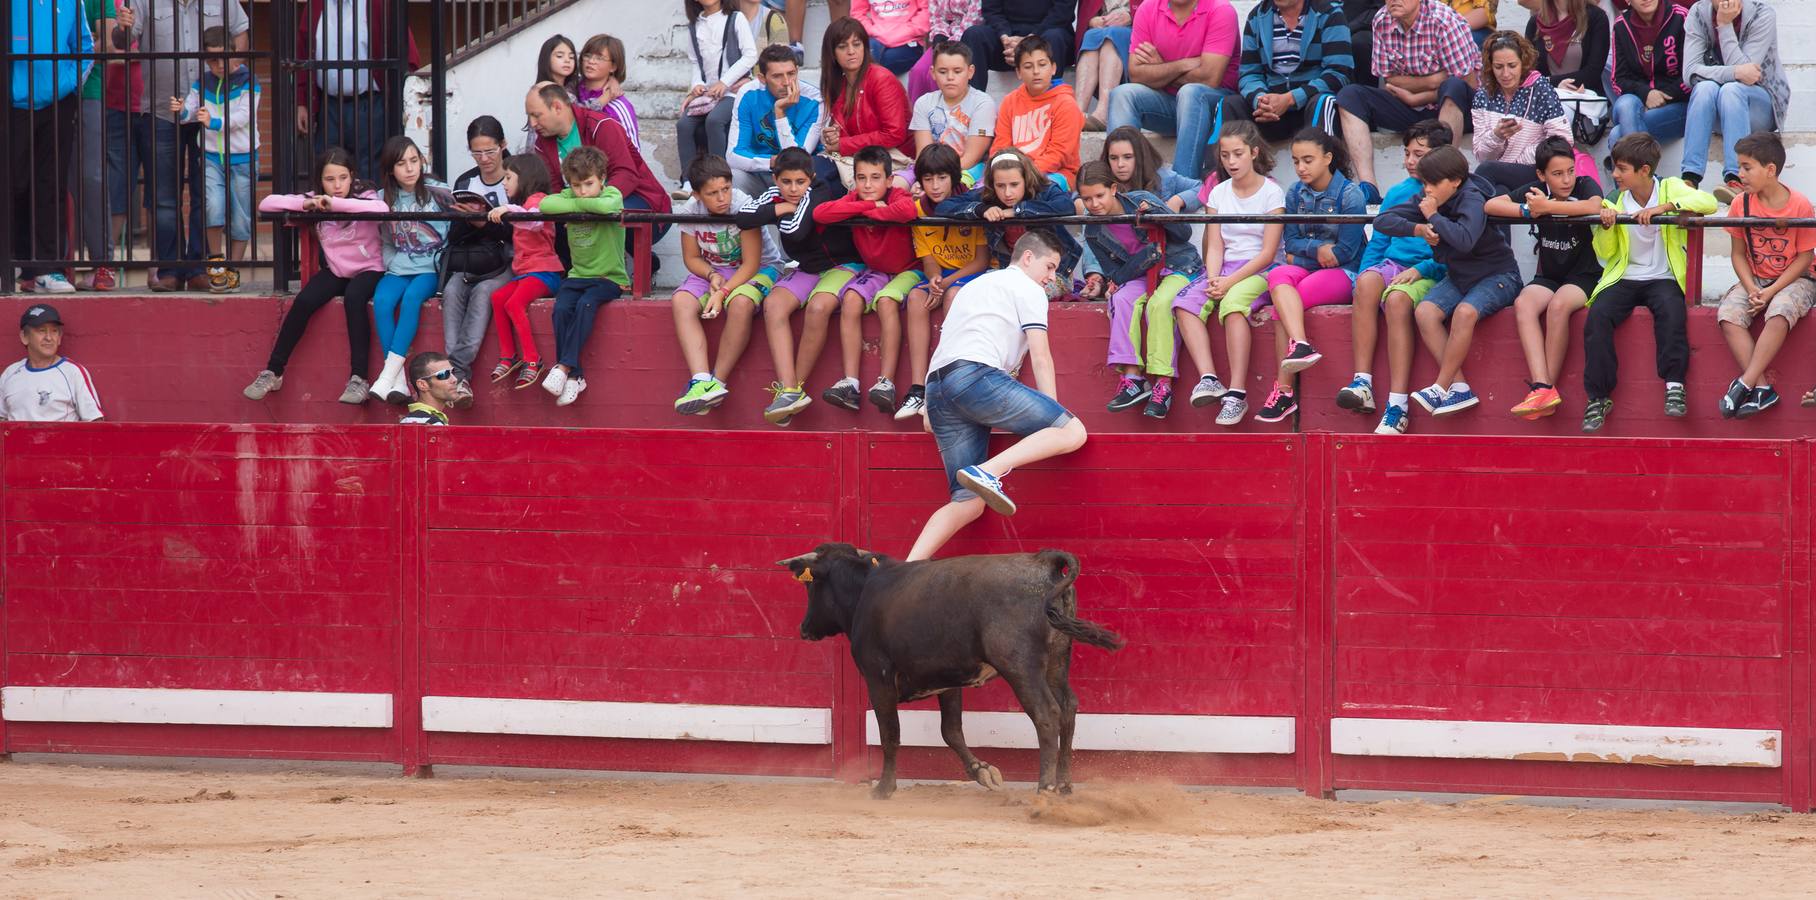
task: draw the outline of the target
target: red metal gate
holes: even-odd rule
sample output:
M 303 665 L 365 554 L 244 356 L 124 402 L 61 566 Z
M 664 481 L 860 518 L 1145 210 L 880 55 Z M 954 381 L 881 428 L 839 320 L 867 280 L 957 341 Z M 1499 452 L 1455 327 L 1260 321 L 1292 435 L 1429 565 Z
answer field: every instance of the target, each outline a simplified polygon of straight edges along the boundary
M 799 641 L 800 589 L 772 564 L 828 538 L 899 551 L 945 493 L 932 443 L 918 435 L 459 428 L 8 424 L 0 427 L 0 536 L 7 548 L 0 622 L 0 750 L 394 761 L 411 770 L 438 763 L 863 777 L 875 764 L 862 688 L 839 643 Z M 1081 776 L 1161 776 L 1197 783 L 1293 786 L 1318 795 L 1353 788 L 1757 800 L 1810 808 L 1810 451 L 1807 442 L 1335 436 L 1097 435 L 1080 454 L 1015 473 L 1019 517 L 985 519 L 958 540 L 953 552 L 1002 552 L 1060 546 L 1081 557 L 1080 608 L 1131 639 L 1123 653 L 1076 652 Z M 1007 692 L 996 685 L 968 696 L 970 739 L 1010 774 L 1032 775 L 1032 733 Z M 904 775 L 956 778 L 929 705 L 904 712 Z

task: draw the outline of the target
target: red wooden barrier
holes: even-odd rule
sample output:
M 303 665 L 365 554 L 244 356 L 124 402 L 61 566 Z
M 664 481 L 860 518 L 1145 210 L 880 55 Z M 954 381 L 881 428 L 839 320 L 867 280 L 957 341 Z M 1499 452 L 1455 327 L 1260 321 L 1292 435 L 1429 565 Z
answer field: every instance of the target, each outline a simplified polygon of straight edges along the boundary
M 0 627 L 0 750 L 394 761 L 415 772 L 436 762 L 861 778 L 875 771 L 863 693 L 841 642 L 800 642 L 801 590 L 772 564 L 830 538 L 900 553 L 945 491 L 928 439 L 895 434 L 161 425 L 35 426 L 0 425 L 0 537 L 6 548 Z M 1016 472 L 1017 518 L 986 518 L 953 544 L 954 553 L 1066 548 L 1081 557 L 1080 610 L 1131 639 L 1122 654 L 1078 650 L 1080 777 L 1161 776 L 1197 783 L 1295 786 L 1314 794 L 1361 788 L 1753 800 L 1811 807 L 1811 480 L 1816 468 L 1808 442 L 1261 435 L 1099 435 L 1078 455 Z M 971 741 L 1014 777 L 1032 775 L 1031 728 L 996 684 L 969 696 Z M 904 712 L 905 776 L 958 778 L 928 703 Z

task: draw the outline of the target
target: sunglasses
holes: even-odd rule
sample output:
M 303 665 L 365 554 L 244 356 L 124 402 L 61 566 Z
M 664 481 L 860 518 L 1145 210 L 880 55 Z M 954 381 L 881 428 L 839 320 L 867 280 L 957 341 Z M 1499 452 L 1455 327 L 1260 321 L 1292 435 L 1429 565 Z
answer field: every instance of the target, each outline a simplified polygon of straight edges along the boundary
M 431 373 L 426 377 L 439 381 L 446 381 L 454 378 L 454 369 L 448 368 Z

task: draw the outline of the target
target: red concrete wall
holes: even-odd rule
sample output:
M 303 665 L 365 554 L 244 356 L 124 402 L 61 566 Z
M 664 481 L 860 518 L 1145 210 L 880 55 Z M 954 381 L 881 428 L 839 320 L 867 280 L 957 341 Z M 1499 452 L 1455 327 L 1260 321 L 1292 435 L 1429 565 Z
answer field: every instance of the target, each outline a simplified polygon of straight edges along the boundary
M 263 365 L 288 300 L 265 297 L 148 298 L 83 296 L 61 302 L 68 327 L 67 351 L 94 372 L 109 417 L 117 421 L 346 424 L 391 422 L 397 410 L 376 404 L 350 409 L 335 402 L 346 379 L 344 321 L 338 306 L 321 311 L 292 361 L 283 390 L 256 404 L 239 393 Z M 557 409 L 546 392 L 479 386 L 479 405 L 457 417 L 461 424 L 772 430 L 759 416 L 773 375 L 765 339 L 756 335 L 732 382 L 733 396 L 712 416 L 676 417 L 671 402 L 687 380 L 666 302 L 623 301 L 606 308 L 588 350 L 589 390 L 571 409 Z M 1691 314 L 1690 418 L 1670 421 L 1662 415 L 1662 386 L 1653 372 L 1651 329 L 1643 310 L 1620 329 L 1618 340 L 1625 378 L 1604 436 L 1793 437 L 1809 434 L 1814 420 L 1796 406 L 1797 396 L 1816 381 L 1811 329 L 1794 331 L 1776 366 L 1788 402 L 1763 416 L 1742 423 L 1719 419 L 1715 402 L 1737 371 L 1708 308 Z M 1578 433 L 1582 406 L 1580 338 L 1574 346 L 1561 381 L 1568 398 L 1557 416 L 1534 423 L 1515 419 L 1504 412 L 1525 395 L 1525 371 L 1511 312 L 1484 322 L 1464 372 L 1484 402 L 1476 409 L 1440 421 L 1415 411 L 1414 434 L 1570 435 Z M 1181 399 L 1170 418 L 1157 423 L 1132 412 L 1112 415 L 1102 409 L 1116 383 L 1102 364 L 1109 326 L 1102 303 L 1055 306 L 1052 321 L 1062 400 L 1097 433 L 1187 433 L 1216 431 L 1213 408 L 1194 410 Z M 1310 313 L 1309 336 L 1327 358 L 1303 377 L 1305 398 L 1298 421 L 1267 425 L 1247 421 L 1237 432 L 1371 432 L 1377 421 L 1337 409 L 1333 398 L 1354 372 L 1348 308 L 1323 308 Z M 794 431 L 915 431 L 914 423 L 898 424 L 870 408 L 854 414 L 817 402 L 790 426 Z M 1252 406 L 1258 408 L 1271 383 L 1272 324 L 1256 331 L 1257 360 L 1249 384 Z M 836 334 L 808 383 L 816 395 L 839 376 Z M 440 314 L 433 301 L 425 313 L 417 347 L 441 348 Z M 863 378 L 866 385 L 877 376 L 876 323 L 867 320 Z M 541 349 L 550 355 L 549 300 L 531 311 Z M 1435 378 L 1435 366 L 1420 352 L 1412 384 L 1417 387 Z M 28 306 L 29 298 L 0 298 L 0 316 L 13 316 Z M 1383 394 L 1387 385 L 1384 340 L 1373 368 Z M 490 337 L 478 357 L 483 376 L 497 356 Z M 1220 331 L 1212 332 L 1219 373 L 1228 376 Z M 897 380 L 905 387 L 908 373 L 904 363 Z M 721 323 L 708 325 L 714 341 Z
M 877 753 L 864 745 L 864 698 L 841 641 L 807 645 L 795 637 L 803 593 L 772 562 L 835 538 L 898 554 L 944 493 L 935 455 L 920 436 L 744 432 L 596 431 L 125 424 L 0 426 L 1 684 L 26 686 L 391 693 L 395 724 L 381 729 L 0 722 L 0 750 L 492 764 L 857 777 L 873 773 Z M 1057 545 L 1080 556 L 1080 613 L 1123 632 L 1131 644 L 1119 655 L 1078 648 L 1074 680 L 1085 712 L 1295 718 L 1294 754 L 1081 752 L 1080 777 L 1163 776 L 1195 783 L 1539 793 L 1752 800 L 1811 807 L 1811 473 L 1809 442 L 1338 436 L 1100 435 L 1078 454 L 1017 472 L 1018 517 L 989 517 L 956 539 L 951 552 L 1016 552 Z M 1782 767 L 1668 766 L 1332 755 L 1330 721 L 1337 718 L 1767 729 L 1783 733 Z M 793 706 L 832 710 L 832 744 L 799 745 L 424 733 L 418 714 L 422 696 Z M 957 777 L 943 749 L 906 749 L 905 775 Z M 1018 778 L 1033 774 L 1030 752 L 992 750 L 986 755 Z M 967 698 L 972 710 L 1016 709 L 996 684 Z

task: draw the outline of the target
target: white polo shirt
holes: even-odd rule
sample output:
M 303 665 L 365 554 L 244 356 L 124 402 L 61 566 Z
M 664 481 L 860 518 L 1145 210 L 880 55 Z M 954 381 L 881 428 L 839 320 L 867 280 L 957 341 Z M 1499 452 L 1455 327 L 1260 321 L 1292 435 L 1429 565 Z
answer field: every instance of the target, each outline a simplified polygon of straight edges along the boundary
M 104 417 L 91 376 L 85 368 L 61 356 L 54 364 L 43 368 L 32 368 L 27 358 L 17 361 L 0 373 L 0 418 L 13 421 L 58 422 L 95 421 Z
M 963 286 L 952 301 L 942 326 L 939 342 L 929 364 L 931 372 L 959 360 L 973 361 L 1009 372 L 1018 369 L 1027 351 L 1026 330 L 1047 330 L 1048 299 L 1043 288 L 1019 268 L 1012 266 L 978 276 Z

